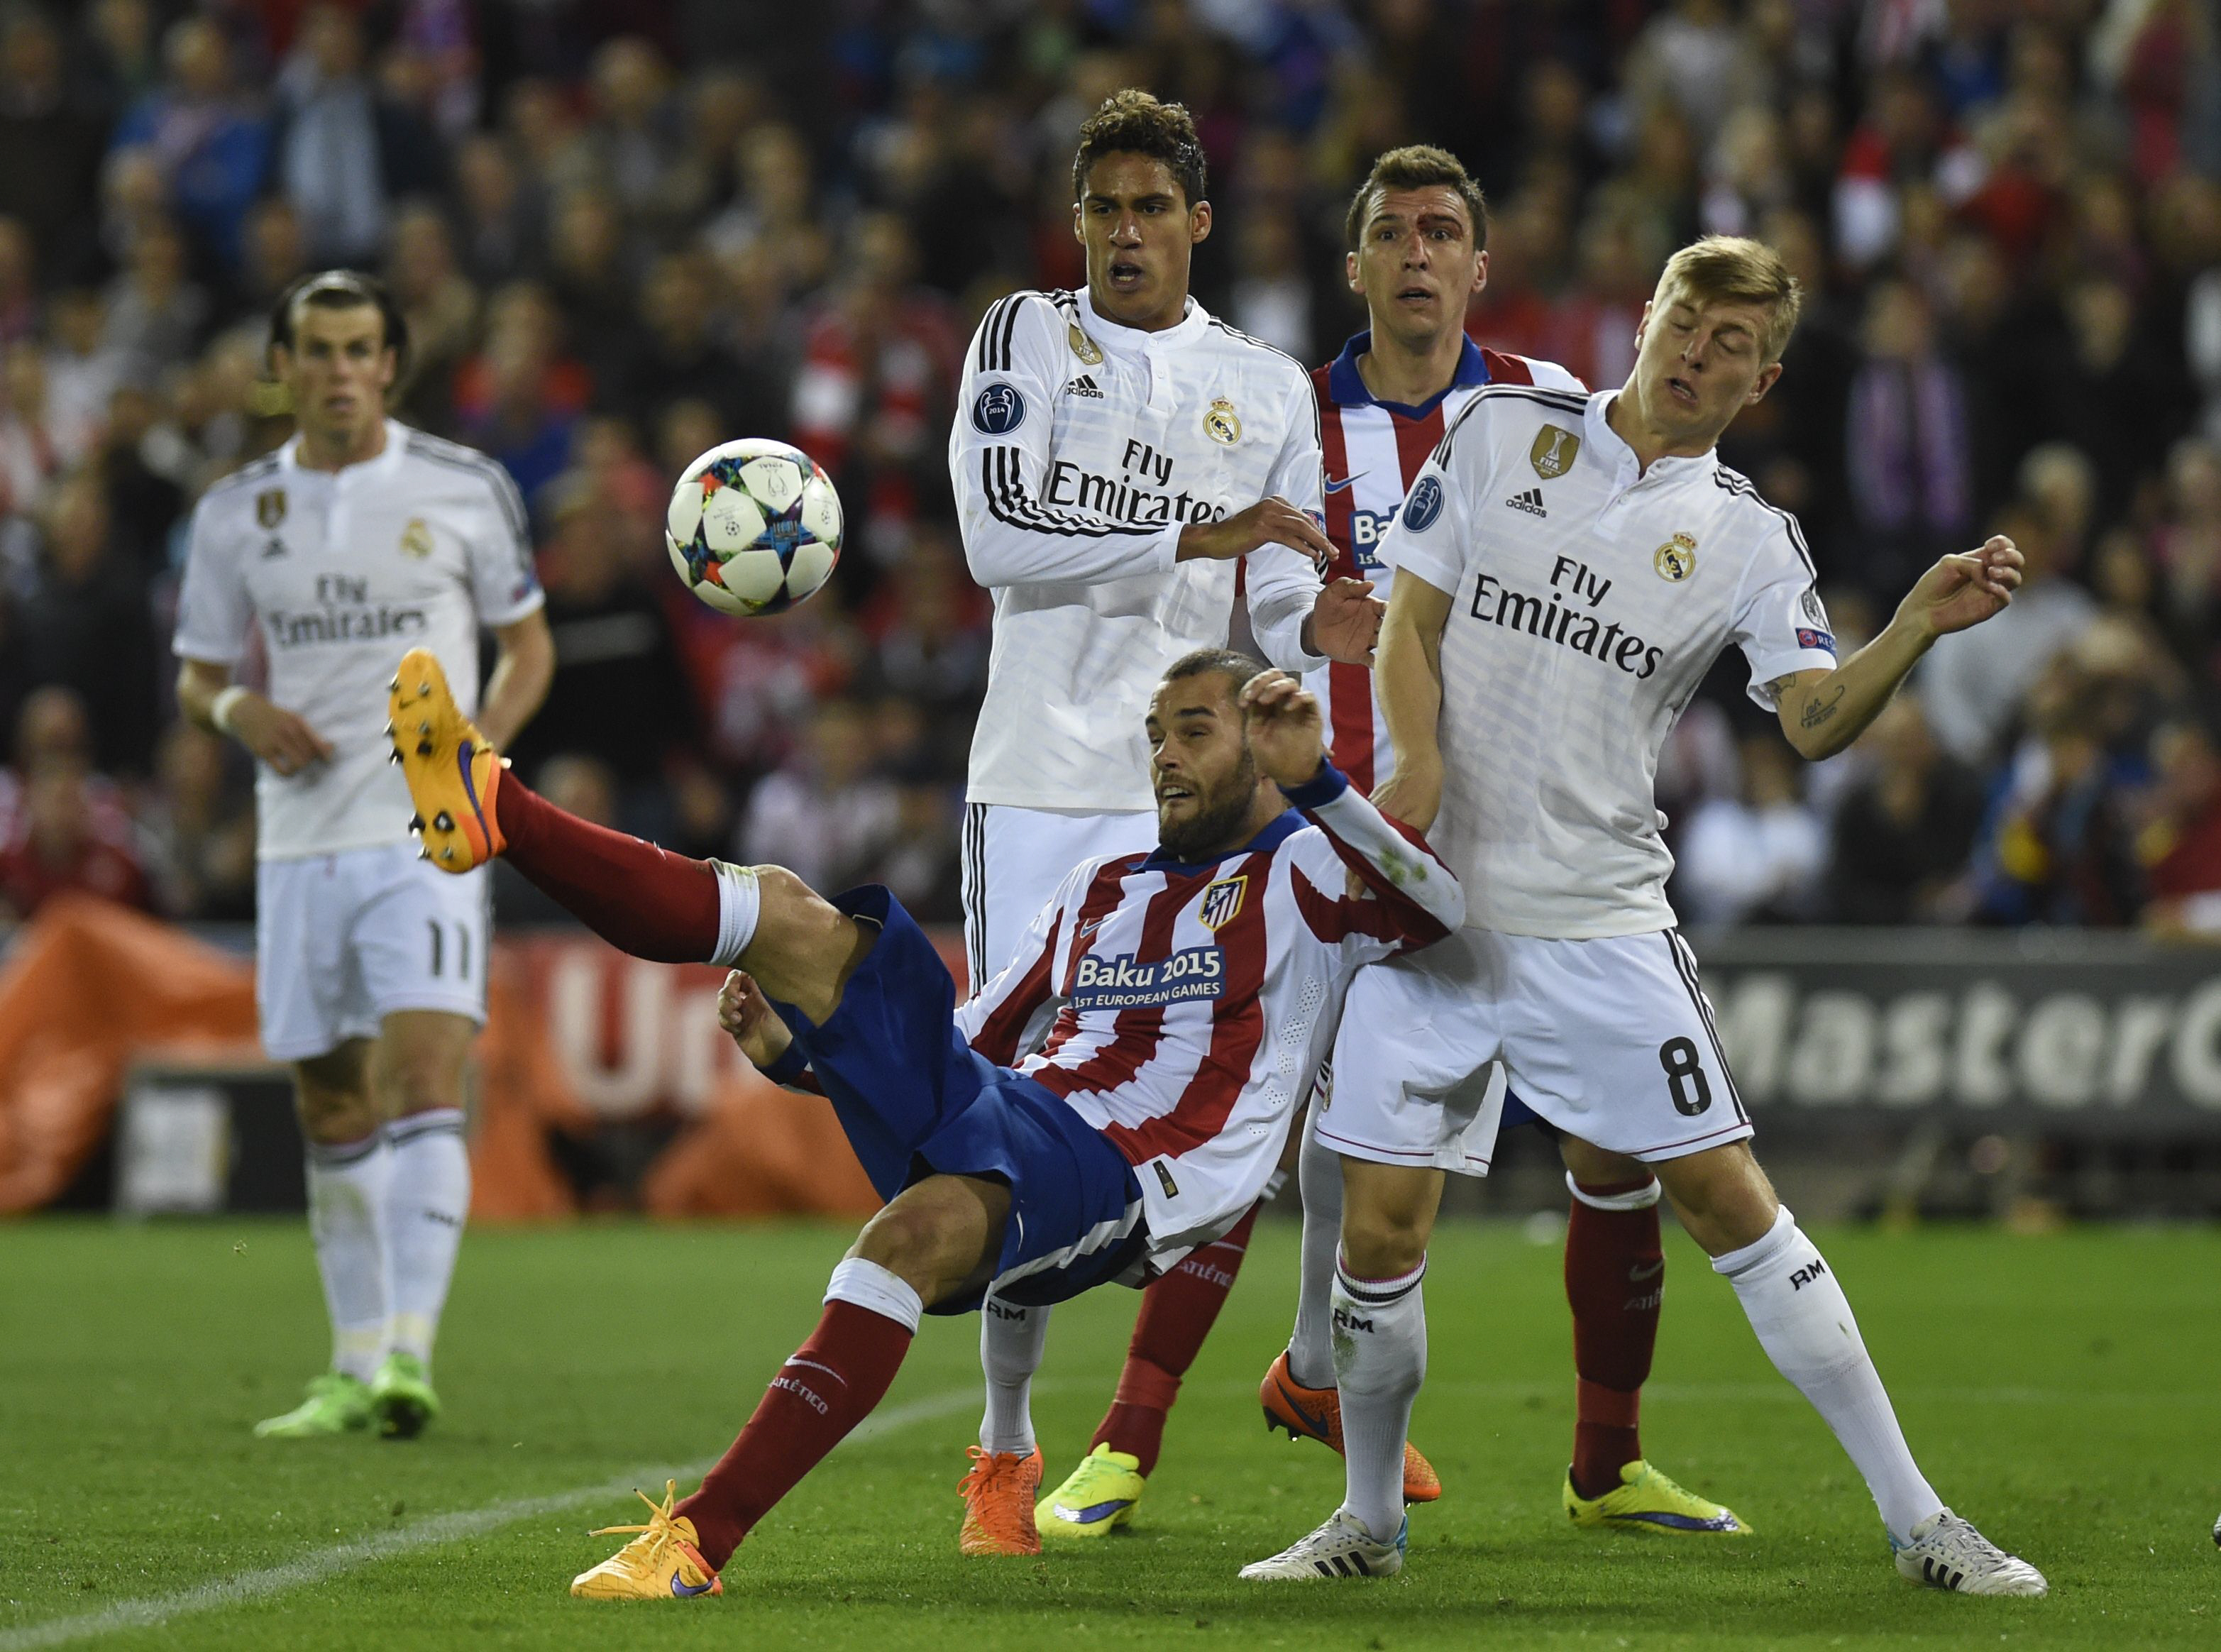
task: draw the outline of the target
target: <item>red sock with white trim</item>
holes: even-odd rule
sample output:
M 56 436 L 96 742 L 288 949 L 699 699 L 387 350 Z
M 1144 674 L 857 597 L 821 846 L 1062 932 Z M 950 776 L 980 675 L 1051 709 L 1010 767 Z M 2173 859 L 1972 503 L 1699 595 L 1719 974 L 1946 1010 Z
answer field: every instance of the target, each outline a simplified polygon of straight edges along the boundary
M 1090 1442 L 1136 1456 L 1143 1476 L 1152 1472 L 1161 1452 L 1163 1431 L 1180 1383 L 1215 1323 L 1238 1273 L 1259 1209 L 1255 1206 L 1218 1241 L 1200 1248 L 1147 1288 L 1112 1405 Z
M 645 841 L 583 821 L 535 794 L 510 772 L 504 772 L 495 795 L 495 814 L 506 846 L 503 855 L 523 875 L 612 945 L 635 957 L 662 962 L 735 961 L 754 927 L 754 879 L 746 870 L 674 854 Z M 730 945 L 736 921 L 746 924 L 738 946 Z
M 774 1377 L 750 1420 L 695 1492 L 673 1510 L 694 1522 L 701 1553 L 712 1569 L 722 1568 L 748 1531 L 883 1399 L 912 1341 L 923 1310 L 920 1297 L 906 1282 L 879 1265 L 851 1257 L 835 1270 L 818 1328 Z
M 1567 1184 L 1573 1197 L 1564 1258 L 1565 1287 L 1573 1316 L 1578 1408 L 1571 1475 L 1576 1493 L 1586 1499 L 1601 1496 L 1620 1486 L 1620 1467 L 1642 1457 L 1639 1426 L 1640 1391 L 1651 1369 L 1661 1309 L 1664 1266 L 1657 1210 L 1660 1186 L 1655 1180 L 1591 1187 L 1580 1185 L 1568 1174 Z

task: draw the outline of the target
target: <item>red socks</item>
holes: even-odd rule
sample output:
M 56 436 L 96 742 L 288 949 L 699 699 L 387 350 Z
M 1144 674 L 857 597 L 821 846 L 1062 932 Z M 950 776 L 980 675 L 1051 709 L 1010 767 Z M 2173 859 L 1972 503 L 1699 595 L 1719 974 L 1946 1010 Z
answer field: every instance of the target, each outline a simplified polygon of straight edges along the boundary
M 723 1568 L 749 1530 L 880 1402 L 906 1354 L 915 1332 L 901 1323 L 850 1302 L 829 1300 L 816 1331 L 775 1376 L 751 1419 L 694 1493 L 679 1503 L 674 1511 L 694 1521 L 702 1555 L 712 1568 Z
M 649 843 L 583 821 L 540 798 L 509 771 L 504 773 L 495 795 L 495 815 L 507 846 L 504 855 L 527 878 L 611 944 L 635 957 L 661 962 L 704 962 L 714 957 L 719 937 L 720 897 L 716 876 L 707 862 L 675 855 Z
M 1663 1261 L 1656 1204 L 1630 1210 L 1599 1209 L 1575 1197 L 1572 1205 L 1564 1260 L 1565 1288 L 1573 1315 L 1577 1389 L 1577 1417 L 1571 1475 L 1578 1494 L 1598 1497 L 1618 1486 L 1621 1466 L 1642 1457 L 1638 1424 L 1639 1392 L 1650 1371 L 1661 1303 Z M 1646 1184 L 1580 1189 L 1600 1199 L 1639 1192 Z
M 1142 1474 L 1152 1473 L 1160 1454 L 1164 1427 L 1181 1381 L 1214 1323 L 1239 1271 L 1259 1207 L 1254 1206 L 1221 1239 L 1191 1254 L 1178 1267 L 1148 1286 L 1112 1405 L 1090 1442 L 1136 1456 Z

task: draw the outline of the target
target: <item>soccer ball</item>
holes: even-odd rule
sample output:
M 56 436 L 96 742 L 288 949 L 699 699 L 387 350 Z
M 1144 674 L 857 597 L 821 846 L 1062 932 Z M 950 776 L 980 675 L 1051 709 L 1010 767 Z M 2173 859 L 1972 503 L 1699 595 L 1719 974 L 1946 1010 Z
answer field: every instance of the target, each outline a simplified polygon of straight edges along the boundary
M 671 496 L 666 516 L 666 548 L 673 566 L 690 591 L 707 604 L 725 613 L 746 616 L 777 614 L 811 597 L 826 584 L 837 562 L 843 535 L 842 509 L 832 482 L 808 454 L 788 444 L 766 439 L 741 439 L 715 447 L 689 465 Z

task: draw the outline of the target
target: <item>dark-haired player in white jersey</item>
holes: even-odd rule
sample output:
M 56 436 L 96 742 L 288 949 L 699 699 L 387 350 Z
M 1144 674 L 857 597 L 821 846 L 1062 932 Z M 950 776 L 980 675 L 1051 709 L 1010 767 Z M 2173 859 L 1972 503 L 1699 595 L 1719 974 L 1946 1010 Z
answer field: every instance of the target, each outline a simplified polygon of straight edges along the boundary
M 1295 674 L 1370 657 L 1381 605 L 1361 581 L 1320 582 L 1332 548 L 1317 520 L 1322 502 L 1317 413 L 1302 365 L 1209 315 L 1187 292 L 1192 249 L 1211 229 L 1204 151 L 1187 110 L 1131 89 L 1114 95 L 1083 125 L 1073 166 L 1074 233 L 1086 250 L 1087 285 L 1078 292 L 1019 291 L 990 308 L 972 342 L 951 433 L 949 459 L 968 566 L 995 598 L 990 677 L 971 748 L 963 864 L 967 954 L 975 986 L 1001 968 L 1069 867 L 1089 857 L 1146 851 L 1155 839 L 1143 715 L 1160 673 L 1176 657 L 1228 642 L 1238 585 L 1258 648 L 1270 664 Z M 961 1544 L 967 1554 L 1035 1552 L 1041 1462 L 1029 1413 L 1029 1386 L 1044 1346 L 1048 1311 L 989 1300 L 981 1330 L 987 1397 Z
M 490 924 L 485 874 L 454 880 L 422 864 L 407 829 L 406 786 L 390 767 L 378 707 L 397 661 L 413 646 L 433 650 L 475 702 L 480 626 L 494 629 L 499 652 L 479 720 L 497 743 L 510 740 L 545 698 L 554 662 L 521 501 L 505 471 L 486 456 L 389 421 L 384 406 L 405 345 L 400 313 L 374 280 L 331 271 L 294 284 L 272 313 L 270 363 L 291 395 L 297 435 L 210 488 L 195 510 L 173 648 L 182 661 L 178 695 L 186 716 L 244 744 L 258 759 L 257 998 L 265 1048 L 292 1067 L 307 1154 L 311 1225 L 333 1334 L 333 1360 L 297 1409 L 257 1426 L 263 1437 L 310 1438 L 378 1425 L 388 1436 L 413 1436 L 437 1412 L 430 1357 L 469 1205 L 462 1067 L 485 1010 Z M 269 664 L 266 695 L 231 681 L 255 629 Z
M 1329 576 L 1368 579 L 1385 596 L 1394 576 L 1376 553 L 1411 480 L 1462 408 L 1487 384 L 1538 385 L 1580 393 L 1585 387 L 1562 366 L 1478 346 L 1464 332 L 1468 305 L 1487 280 L 1486 212 L 1481 192 L 1454 155 L 1415 146 L 1383 153 L 1353 194 L 1345 220 L 1347 281 L 1366 303 L 1369 327 L 1311 377 L 1322 423 L 1327 529 L 1336 552 Z M 1572 1201 L 1564 1274 L 1573 1320 L 1578 1412 L 1563 1502 L 1576 1524 L 1732 1536 L 1748 1530 L 1733 1512 L 1685 1490 L 1645 1461 L 1637 1424 L 1640 1392 L 1649 1371 L 1663 1292 L 1656 1182 L 1643 1167 L 1566 1138 Z M 1179 1378 L 1208 1335 L 1242 1260 L 1248 1220 L 1151 1286 L 1110 1408 L 1079 1467 L 1042 1504 L 1037 1522 L 1043 1536 L 1099 1537 L 1129 1519 L 1145 1491 Z M 1307 1130 L 1303 1142 L 1304 1272 L 1310 1280 L 1290 1346 L 1260 1385 L 1267 1424 L 1342 1449 L 1325 1298 L 1335 1266 L 1341 1207 L 1341 1161 Z M 1367 791 L 1387 768 L 1389 752 L 1367 666 L 1332 661 L 1305 679 L 1327 710 L 1336 762 Z M 1406 1445 L 1403 1494 L 1409 1502 L 1432 1501 L 1441 1484 L 1424 1456 Z M 1463 1156 L 1445 1167 L 1480 1174 L 1486 1161 Z
M 1391 817 L 1425 830 L 1468 890 L 1467 926 L 1417 968 L 1390 965 L 1360 973 L 1340 1027 L 1331 1099 L 1318 1124 L 1344 1160 L 1343 1235 L 1329 1301 L 1348 1467 L 1347 1501 L 1312 1534 L 1242 1575 L 1303 1580 L 1400 1563 L 1402 1439 L 1426 1363 L 1421 1280 L 1444 1165 L 1461 1151 L 1486 1155 L 1504 1092 L 1481 1077 L 1498 1061 L 1524 1104 L 1564 1133 L 1649 1166 L 1688 1231 L 1733 1286 L 1767 1354 L 1825 1418 L 1868 1483 L 1902 1574 L 1934 1586 L 1983 1593 L 2040 1595 L 2044 1579 L 1945 1508 L 1913 1461 L 1836 1277 L 1779 1200 L 1746 1144 L 1751 1132 L 1664 890 L 1670 867 L 1651 786 L 1660 746 L 1722 651 L 1732 642 L 1750 661 L 1753 695 L 1811 760 L 1842 751 L 1880 711 L 1934 640 L 2000 612 L 2020 580 L 2021 554 L 2003 537 L 1930 569 L 1876 641 L 1840 664 L 1799 529 L 1716 458 L 1718 435 L 1777 380 L 1802 295 L 1776 253 L 1759 242 L 1715 236 L 1671 259 L 1637 329 L 1637 359 L 1624 387 L 1588 397 L 1536 387 L 1492 386 L 1476 395 L 1422 469 L 1381 550 L 1396 573 L 1378 672 L 1397 767 L 1376 796 Z

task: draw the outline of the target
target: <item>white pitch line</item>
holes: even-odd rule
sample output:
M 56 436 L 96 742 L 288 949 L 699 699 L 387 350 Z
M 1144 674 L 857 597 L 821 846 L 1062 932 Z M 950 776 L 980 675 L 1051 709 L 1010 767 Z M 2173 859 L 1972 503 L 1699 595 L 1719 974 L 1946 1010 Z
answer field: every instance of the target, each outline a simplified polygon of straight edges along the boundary
M 499 1529 L 525 1520 L 624 1495 L 634 1488 L 672 1479 L 689 1480 L 706 1471 L 716 1458 L 682 1465 L 643 1468 L 585 1487 L 439 1515 L 394 1530 L 333 1546 L 262 1570 L 239 1574 L 169 1594 L 123 1602 L 101 1610 L 0 1632 L 0 1652 L 29 1652 L 102 1636 L 156 1626 L 179 1618 L 269 1598 L 360 1567 Z M 841 1442 L 839 1449 L 980 1404 L 976 1387 L 925 1398 L 869 1417 Z

